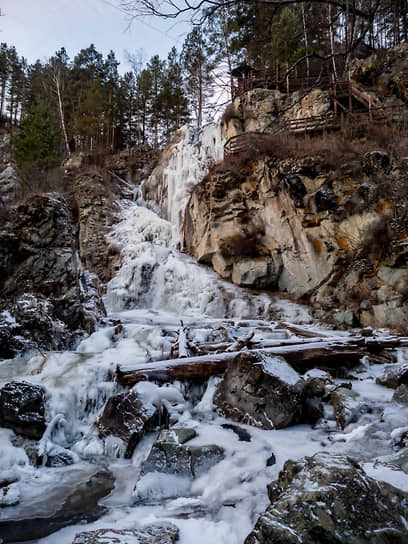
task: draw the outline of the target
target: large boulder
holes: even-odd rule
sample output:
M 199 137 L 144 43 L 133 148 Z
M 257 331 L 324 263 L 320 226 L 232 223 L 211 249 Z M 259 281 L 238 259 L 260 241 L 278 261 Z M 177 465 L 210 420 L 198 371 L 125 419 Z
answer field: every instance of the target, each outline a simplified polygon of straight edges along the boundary
M 10 504 L 5 508 L 0 509 L 0 534 L 3 541 L 9 543 L 36 540 L 55 532 L 64 527 L 94 521 L 107 511 L 106 507 L 100 505 L 99 501 L 111 492 L 114 487 L 114 477 L 109 471 L 92 465 L 81 464 L 69 467 L 59 473 L 50 486 L 45 488 L 41 485 L 22 481 L 9 486 L 8 500 L 13 499 L 14 505 Z M 18 484 L 21 489 L 21 497 L 19 491 Z M 58 542 L 58 538 L 53 541 Z
M 14 432 L 27 438 L 40 440 L 46 428 L 45 409 L 45 391 L 42 387 L 24 382 L 10 382 L 0 389 L 0 425 L 4 427 L 11 428 Z
M 189 496 L 191 492 L 192 481 L 204 474 L 214 465 L 221 461 L 224 456 L 224 449 L 214 444 L 206 445 L 193 445 L 185 443 L 195 437 L 196 433 L 193 429 L 175 428 L 161 431 L 142 467 L 141 476 L 136 484 L 133 496 L 136 502 L 149 503 L 156 503 L 165 499 Z
M 302 417 L 305 382 L 297 373 L 283 358 L 271 356 L 262 352 L 256 353 L 240 353 L 228 367 L 214 397 L 214 402 L 221 414 L 237 421 L 267 429 L 277 429 L 286 427 L 300 421 Z
M 208 471 L 209 468 L 220 461 L 224 456 L 224 451 L 221 447 L 214 445 L 195 446 L 184 443 L 195 437 L 196 433 L 193 429 L 176 429 L 161 430 L 157 439 L 153 445 L 148 457 L 142 466 L 142 475 L 151 472 L 159 472 L 169 474 L 179 474 L 193 478 L 195 478 Z
M 93 531 L 82 532 L 77 534 L 72 544 L 129 544 L 130 542 L 133 544 L 173 544 L 178 540 L 179 530 L 175 525 L 169 523 L 165 524 L 161 524 L 157 523 L 140 529 L 100 529 Z
M 400 366 L 396 366 L 390 369 L 385 369 L 384 374 L 376 378 L 376 383 L 392 389 L 396 389 L 399 385 L 408 385 L 408 365 L 406 364 Z
M 102 414 L 97 423 L 100 436 L 104 438 L 112 435 L 121 439 L 125 445 L 125 458 L 130 458 L 137 444 L 145 433 L 151 431 L 159 422 L 159 412 L 158 408 L 147 402 L 143 401 L 136 391 L 131 391 L 110 398 L 105 406 Z
M 301 462 L 287 461 L 276 482 L 268 488 L 271 504 L 259 518 L 254 529 L 246 539 L 244 544 L 405 544 L 408 540 L 408 529 L 405 521 L 408 501 L 408 495 L 386 483 L 377 481 L 369 477 L 355 461 L 349 458 L 323 453 L 319 453 Z

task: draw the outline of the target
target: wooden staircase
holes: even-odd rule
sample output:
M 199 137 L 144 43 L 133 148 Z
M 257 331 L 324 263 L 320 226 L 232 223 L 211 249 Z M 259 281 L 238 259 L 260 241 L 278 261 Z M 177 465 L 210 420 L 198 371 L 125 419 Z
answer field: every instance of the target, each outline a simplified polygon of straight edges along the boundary
M 358 87 L 354 82 L 349 80 L 350 81 L 344 81 L 334 82 L 329 89 L 329 93 L 331 97 L 335 114 L 337 115 L 339 109 L 344 112 L 351 113 L 355 110 L 366 110 L 370 111 L 374 109 L 379 109 L 381 106 L 378 101 L 369 94 Z

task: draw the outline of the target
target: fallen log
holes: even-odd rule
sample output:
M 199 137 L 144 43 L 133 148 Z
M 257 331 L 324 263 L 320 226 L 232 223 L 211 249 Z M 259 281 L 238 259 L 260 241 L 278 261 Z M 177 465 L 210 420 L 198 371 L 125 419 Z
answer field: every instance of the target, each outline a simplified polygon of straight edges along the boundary
M 322 367 L 353 366 L 359 363 L 362 357 L 369 354 L 366 348 L 366 338 L 360 337 L 350 337 L 343 339 L 320 339 L 315 342 L 306 342 L 289 345 L 283 345 L 262 349 L 264 353 L 282 357 L 297 370 L 302 372 L 314 367 Z M 244 351 L 235 351 L 216 354 L 158 361 L 146 364 L 144 363 L 130 369 L 125 368 L 118 365 L 116 372 L 116 380 L 123 385 L 133 385 L 139 381 L 150 380 L 165 381 L 171 379 L 204 379 L 214 375 L 222 374 L 235 357 Z M 253 353 L 260 350 L 247 350 L 243 353 Z
M 284 346 L 297 345 L 327 341 L 327 338 L 314 337 L 312 338 L 295 338 L 276 340 L 251 341 L 247 344 L 248 349 L 257 350 L 262 350 L 268 348 Z M 197 351 L 197 355 L 204 355 L 212 353 L 220 353 L 228 351 L 239 351 L 236 349 L 234 350 L 230 349 L 234 344 L 230 342 L 221 342 L 217 343 L 212 343 L 196 344 L 195 347 Z
M 319 330 L 306 328 L 301 326 L 290 323 L 289 322 L 279 321 L 278 326 L 295 334 L 298 336 L 306 338 L 315 338 L 319 337 L 324 338 L 330 338 L 335 336 L 334 332 L 328 331 L 324 331 L 320 329 Z

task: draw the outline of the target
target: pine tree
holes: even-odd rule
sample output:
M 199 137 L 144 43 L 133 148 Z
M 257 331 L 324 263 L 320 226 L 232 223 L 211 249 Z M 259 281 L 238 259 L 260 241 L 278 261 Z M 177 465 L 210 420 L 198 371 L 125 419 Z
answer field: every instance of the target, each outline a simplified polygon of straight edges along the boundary
M 165 64 L 158 55 L 154 55 L 148 63 L 146 69 L 150 72 L 151 87 L 150 102 L 149 106 L 150 122 L 152 133 L 153 148 L 158 148 L 160 139 L 159 129 L 162 118 L 162 106 L 161 102 L 163 87 L 163 75 Z
M 202 31 L 199 27 L 195 27 L 187 36 L 183 46 L 182 55 L 185 80 L 186 90 L 190 105 L 192 111 L 198 128 L 202 127 L 204 110 L 208 100 L 212 93 L 212 74 L 215 66 L 212 57 L 214 52 L 206 40 Z
M 188 107 L 188 101 L 183 86 L 183 79 L 182 66 L 176 49 L 174 46 L 169 53 L 163 76 L 162 90 L 160 98 L 162 116 L 164 128 L 163 135 L 167 142 L 178 128 L 189 120 Z
M 60 156 L 60 130 L 50 109 L 46 102 L 40 101 L 32 105 L 28 113 L 24 117 L 21 123 L 21 131 L 14 137 L 14 148 L 17 165 L 21 170 L 29 170 L 32 166 L 36 166 L 39 170 L 44 171 L 59 164 Z

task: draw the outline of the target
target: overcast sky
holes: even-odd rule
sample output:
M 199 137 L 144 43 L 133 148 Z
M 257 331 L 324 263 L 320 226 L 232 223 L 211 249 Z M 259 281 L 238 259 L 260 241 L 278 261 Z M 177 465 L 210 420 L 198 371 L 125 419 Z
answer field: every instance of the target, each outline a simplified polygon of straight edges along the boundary
M 185 27 L 181 24 L 168 23 L 155 19 L 134 20 L 129 29 L 128 21 L 115 5 L 118 0 L 0 0 L 1 13 L 5 16 L 0 18 L 0 41 L 15 46 L 20 56 L 24 56 L 31 63 L 38 59 L 43 60 L 49 57 L 64 46 L 71 58 L 83 48 L 87 47 L 92 43 L 105 56 L 112 48 L 121 64 L 119 68 L 122 73 L 129 69 L 124 50 L 134 53 L 143 48 L 145 61 L 156 53 L 165 58 L 173 44 L 180 50 L 184 37 Z

